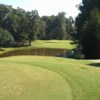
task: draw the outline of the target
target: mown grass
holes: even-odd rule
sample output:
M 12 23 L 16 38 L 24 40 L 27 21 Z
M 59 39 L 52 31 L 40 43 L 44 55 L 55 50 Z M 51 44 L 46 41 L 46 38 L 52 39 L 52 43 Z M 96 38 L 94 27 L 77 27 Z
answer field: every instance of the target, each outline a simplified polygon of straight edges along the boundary
M 38 40 L 34 42 L 33 41 L 33 46 L 37 48 L 54 48 L 67 49 L 72 49 L 76 47 L 77 46 L 73 44 L 72 46 L 71 42 L 73 41 L 69 40 Z
M 96 66 L 94 66 L 96 62 L 83 60 L 78 60 L 63 58 L 39 56 L 14 56 L 16 57 L 12 57 L 4 58 L 0 59 L 0 100 L 100 100 L 100 67 Z
M 51 48 L 64 49 L 72 49 L 76 47 L 76 45 L 72 45 L 69 43 L 73 41 L 69 40 L 35 40 L 37 41 L 33 41 L 31 46 L 23 47 L 18 47 L 12 48 L 14 47 L 8 48 L 2 48 L 2 51 L 1 49 L 0 54 L 4 53 L 15 50 L 23 50 L 35 48 Z

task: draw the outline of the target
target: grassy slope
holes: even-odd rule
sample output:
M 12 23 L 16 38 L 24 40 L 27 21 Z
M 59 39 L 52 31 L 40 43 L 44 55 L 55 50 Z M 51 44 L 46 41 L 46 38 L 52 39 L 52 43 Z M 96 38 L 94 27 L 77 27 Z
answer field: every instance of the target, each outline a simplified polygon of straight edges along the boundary
M 14 48 L 3 48 L 4 51 L 0 51 L 0 54 L 3 53 L 14 50 L 24 49 L 37 48 L 56 48 L 67 49 L 71 49 L 75 48 L 75 45 L 71 45 L 70 42 L 72 41 L 68 40 L 37 40 L 33 42 L 32 41 L 32 46 L 26 47 L 22 47 L 18 48 L 20 47 Z
M 67 49 L 71 49 L 75 48 L 75 45 L 71 45 L 70 42 L 72 41 L 68 40 L 38 40 L 34 42 L 33 45 L 34 47 L 39 48 L 56 48 Z
M 90 64 L 95 63 L 91 61 L 79 60 L 75 60 L 64 58 L 49 57 L 29 56 L 16 56 L 18 57 L 14 57 L 4 58 L 0 59 L 0 100 L 100 100 L 100 68 L 98 67 L 92 66 L 88 64 Z

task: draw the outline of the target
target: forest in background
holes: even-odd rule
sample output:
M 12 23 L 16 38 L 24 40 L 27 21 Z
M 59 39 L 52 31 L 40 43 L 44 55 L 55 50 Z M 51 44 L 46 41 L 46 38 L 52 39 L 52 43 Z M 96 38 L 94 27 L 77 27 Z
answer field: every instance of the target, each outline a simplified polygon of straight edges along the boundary
M 55 15 L 49 16 L 44 16 L 40 17 L 38 11 L 36 10 L 29 11 L 25 11 L 24 9 L 18 7 L 17 9 L 13 8 L 13 7 L 8 5 L 0 4 L 0 45 L 4 47 L 14 46 L 18 46 L 31 45 L 31 43 L 32 41 L 37 39 L 44 40 L 56 39 L 58 40 L 71 39 L 74 34 L 75 30 L 74 25 L 74 21 L 72 17 L 66 18 L 64 12 L 59 12 L 58 15 L 54 16 Z
M 78 5 L 78 10 L 79 8 L 80 12 L 74 21 L 73 17 L 66 18 L 65 16 L 65 12 L 59 12 L 58 15 L 46 16 L 39 16 L 38 10 L 26 11 L 23 9 L 18 7 L 17 9 L 13 8 L 13 7 L 8 5 L 0 4 L 0 46 L 5 47 L 16 46 L 20 46 L 31 45 L 31 42 L 34 40 L 40 39 L 41 40 L 48 40 L 55 39 L 56 40 L 72 39 L 76 42 L 74 43 L 78 43 L 78 49 L 80 49 L 85 56 L 85 58 L 92 59 L 96 58 L 100 58 L 100 4 L 99 0 L 82 0 L 82 3 Z

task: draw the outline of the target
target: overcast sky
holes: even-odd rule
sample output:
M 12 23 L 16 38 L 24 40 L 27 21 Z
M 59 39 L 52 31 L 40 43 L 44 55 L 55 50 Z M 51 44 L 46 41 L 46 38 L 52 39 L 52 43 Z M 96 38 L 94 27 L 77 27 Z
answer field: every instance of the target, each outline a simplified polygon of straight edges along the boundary
M 15 8 L 18 7 L 22 8 L 26 10 L 36 10 L 34 9 L 38 10 L 40 16 L 46 15 L 50 16 L 48 15 L 57 15 L 59 11 L 60 12 L 62 11 L 66 12 L 66 15 L 67 17 L 70 16 L 76 17 L 79 12 L 77 8 L 76 9 L 76 5 L 80 4 L 81 2 L 81 0 L 0 0 L 0 3 L 11 5 Z

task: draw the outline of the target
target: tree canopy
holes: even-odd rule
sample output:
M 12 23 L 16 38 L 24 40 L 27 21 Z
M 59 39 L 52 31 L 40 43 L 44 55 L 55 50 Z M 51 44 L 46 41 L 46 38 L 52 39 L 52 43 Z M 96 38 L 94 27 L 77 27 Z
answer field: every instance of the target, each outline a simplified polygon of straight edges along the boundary
M 13 7 L 8 5 L 0 4 L 0 27 L 4 30 L 6 30 L 11 33 L 11 34 L 14 39 L 14 45 L 18 46 L 27 45 L 31 45 L 31 41 L 37 39 L 58 39 L 62 40 L 65 39 L 69 39 L 70 32 L 69 31 L 72 27 L 73 29 L 72 24 L 74 23 L 70 23 L 69 19 L 65 17 L 65 13 L 63 12 L 59 12 L 58 15 L 54 16 L 55 15 L 49 16 L 44 16 L 40 17 L 38 11 L 36 10 L 29 11 L 25 11 L 24 9 L 18 7 L 17 9 L 13 8 Z
M 10 32 L 6 31 L 8 30 L 2 30 L 4 29 L 0 28 L 0 46 L 4 46 L 8 47 L 13 45 L 14 43 L 14 39 Z
M 100 1 L 98 0 L 82 0 L 82 4 L 79 5 L 79 8 L 80 12 L 76 19 L 76 22 L 77 36 L 76 35 L 77 39 L 79 39 L 80 46 L 82 46 L 82 50 L 85 55 L 86 58 L 90 58 L 92 59 L 96 58 L 100 58 Z

